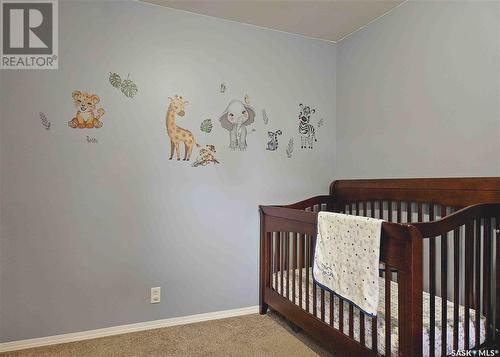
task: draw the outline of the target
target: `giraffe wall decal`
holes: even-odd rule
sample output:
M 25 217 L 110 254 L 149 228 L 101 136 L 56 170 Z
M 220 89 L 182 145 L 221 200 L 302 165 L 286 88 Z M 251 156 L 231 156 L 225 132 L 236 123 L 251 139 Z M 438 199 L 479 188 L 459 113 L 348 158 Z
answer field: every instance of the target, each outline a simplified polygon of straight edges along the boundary
M 189 161 L 192 153 L 193 145 L 195 145 L 199 148 L 201 147 L 195 140 L 194 135 L 189 130 L 176 126 L 175 119 L 176 115 L 183 117 L 185 114 L 185 106 L 189 102 L 183 100 L 182 96 L 175 95 L 174 98 L 169 97 L 170 101 L 166 117 L 166 123 L 167 133 L 170 139 L 171 147 L 170 161 L 173 157 L 175 151 L 176 153 L 177 160 L 180 160 L 180 152 L 179 145 L 183 142 L 185 146 L 184 161 Z

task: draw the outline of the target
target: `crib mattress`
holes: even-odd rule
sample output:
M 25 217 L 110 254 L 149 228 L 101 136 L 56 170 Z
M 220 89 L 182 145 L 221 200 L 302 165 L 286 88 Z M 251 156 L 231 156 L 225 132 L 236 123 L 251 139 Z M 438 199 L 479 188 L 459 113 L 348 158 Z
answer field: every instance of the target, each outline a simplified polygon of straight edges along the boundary
M 377 316 L 377 343 L 378 351 L 381 355 L 385 355 L 385 280 L 380 277 L 380 295 Z M 398 284 L 391 281 L 391 356 L 398 356 Z M 429 293 L 423 292 L 423 355 L 427 357 L 430 353 L 430 303 L 431 299 Z M 436 296 L 435 301 L 435 356 L 441 356 L 441 341 L 442 327 L 441 320 L 442 305 L 441 298 Z M 447 301 L 447 355 L 452 354 L 453 346 L 453 323 L 454 306 L 451 301 Z M 458 331 L 459 349 L 463 349 L 464 345 L 465 307 L 460 304 L 459 309 L 459 326 Z M 473 348 L 476 344 L 474 331 L 476 322 L 475 310 L 470 309 L 469 316 L 469 346 Z M 372 348 L 372 319 L 365 314 L 365 347 Z M 360 341 L 360 334 L 359 309 L 354 308 L 354 332 L 354 340 Z M 313 283 L 311 269 L 309 269 L 309 312 L 313 314 Z M 333 324 L 335 328 L 339 329 L 339 299 L 334 296 L 334 309 Z M 302 308 L 306 309 L 306 269 L 302 269 Z M 324 320 L 326 324 L 330 324 L 330 293 L 325 293 L 325 315 Z M 348 304 L 344 303 L 343 324 L 343 333 L 348 334 L 349 322 L 348 324 L 349 314 Z M 480 320 L 480 343 L 484 343 L 486 328 L 486 318 L 481 315 Z M 316 289 L 316 317 L 321 319 L 321 305 L 320 288 Z M 281 284 L 280 273 L 273 275 L 272 287 L 281 293 Z M 296 289 L 295 293 L 296 305 L 299 305 L 299 272 L 298 268 L 295 272 L 295 279 Z M 292 286 L 293 272 L 290 269 L 289 300 L 292 301 Z M 285 294 L 286 284 L 286 273 L 285 271 L 283 280 L 284 286 L 283 294 Z

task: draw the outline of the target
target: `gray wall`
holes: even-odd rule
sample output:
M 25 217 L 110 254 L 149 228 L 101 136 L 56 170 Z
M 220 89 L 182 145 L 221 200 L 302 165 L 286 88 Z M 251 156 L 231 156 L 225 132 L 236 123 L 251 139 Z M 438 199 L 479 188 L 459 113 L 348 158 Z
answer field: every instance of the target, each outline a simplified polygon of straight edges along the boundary
M 335 48 L 333 44 L 135 2 L 60 2 L 60 68 L 56 71 L 1 71 L 1 242 L 1 342 L 192 314 L 257 305 L 259 225 L 258 204 L 286 203 L 326 192 L 333 175 L 335 152 Z M 199 168 L 168 160 L 170 146 L 164 123 L 169 96 L 180 94 L 188 100 L 187 115 L 177 123 L 193 132 L 200 144 L 216 144 L 221 165 Z M 247 92 L 258 114 L 246 152 L 233 152 L 228 149 L 228 135 L 216 121 L 231 98 L 242 99 Z M 99 94 L 105 113 L 102 129 L 76 130 L 66 125 L 76 112 L 70 95 L 75 88 Z M 293 159 L 287 159 L 284 150 L 292 134 L 297 142 L 297 118 L 299 102 L 314 106 L 325 123 L 318 131 L 318 142 L 313 151 L 295 147 Z M 131 76 L 141 89 L 135 99 L 128 99 L 107 83 L 109 71 Z M 282 129 L 278 152 L 266 151 L 267 129 Z M 162 303 L 149 305 L 149 288 L 162 286 Z M 198 126 L 204 118 L 214 118 L 214 134 L 202 134 Z M 52 130 L 42 129 L 38 113 L 44 111 L 52 123 Z M 260 112 L 265 107 L 271 122 L 265 127 Z M 99 140 L 98 145 L 85 142 L 89 132 Z M 227 93 L 219 93 L 220 82 L 226 81 Z
M 409 1 L 378 20 L 337 44 L 337 143 L 336 178 L 352 178 L 500 175 L 500 1 Z

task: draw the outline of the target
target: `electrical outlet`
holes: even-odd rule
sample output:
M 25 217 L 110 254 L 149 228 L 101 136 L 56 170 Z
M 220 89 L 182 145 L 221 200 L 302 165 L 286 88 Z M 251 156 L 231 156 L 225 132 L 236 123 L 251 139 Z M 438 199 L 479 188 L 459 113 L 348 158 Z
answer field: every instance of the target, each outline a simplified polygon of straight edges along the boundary
M 150 300 L 151 304 L 160 303 L 161 299 L 161 287 L 155 287 L 151 288 L 151 293 Z

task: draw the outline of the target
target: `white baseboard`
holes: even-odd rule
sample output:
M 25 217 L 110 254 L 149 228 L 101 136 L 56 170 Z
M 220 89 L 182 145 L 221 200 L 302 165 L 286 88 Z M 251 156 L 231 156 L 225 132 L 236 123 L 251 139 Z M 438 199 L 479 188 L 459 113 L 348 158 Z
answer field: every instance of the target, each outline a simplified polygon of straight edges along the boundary
M 0 353 L 5 352 L 64 343 L 72 342 L 103 337 L 147 330 L 199 322 L 252 314 L 259 312 L 259 306 L 252 306 L 250 307 L 199 314 L 137 323 L 85 331 L 58 335 L 23 340 L 0 343 Z

